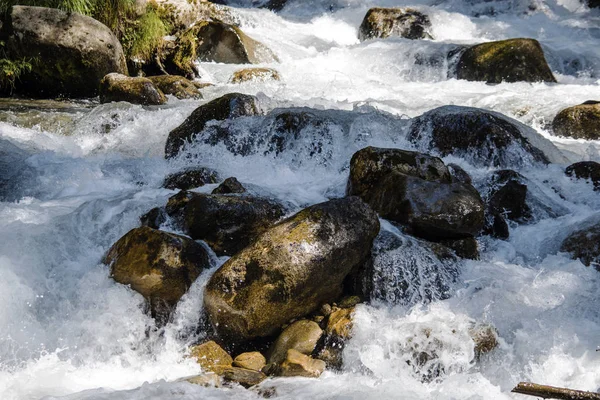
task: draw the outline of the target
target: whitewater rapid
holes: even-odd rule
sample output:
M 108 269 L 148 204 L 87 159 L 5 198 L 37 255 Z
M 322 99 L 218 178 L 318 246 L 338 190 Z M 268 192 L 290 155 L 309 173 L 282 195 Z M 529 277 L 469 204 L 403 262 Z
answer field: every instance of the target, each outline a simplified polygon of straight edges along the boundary
M 171 99 L 165 107 L 144 107 L 120 103 L 100 105 L 91 101 L 9 110 L 0 101 L 0 149 L 2 178 L 11 177 L 10 194 L 0 205 L 0 400 L 61 399 L 261 399 L 255 390 L 205 388 L 174 380 L 201 372 L 197 364 L 184 356 L 188 346 L 204 337 L 199 325 L 203 286 L 213 270 L 226 260 L 214 257 L 212 270 L 203 273 L 177 307 L 174 321 L 160 330 L 144 312 L 142 296 L 110 279 L 108 268 L 99 262 L 103 254 L 122 235 L 139 224 L 139 216 L 154 207 L 163 205 L 174 192 L 160 187 L 166 174 L 197 163 L 217 169 L 223 177 L 234 176 L 257 192 L 277 197 L 295 210 L 344 194 L 350 156 L 365 146 L 413 148 L 404 138 L 408 120 L 438 106 L 453 104 L 491 109 L 521 121 L 555 144 L 569 161 L 600 160 L 600 142 L 552 137 L 548 124 L 560 109 L 599 97 L 600 67 L 600 11 L 588 9 L 575 0 L 429 1 L 290 0 L 282 13 L 247 7 L 251 3 L 241 0 L 235 11 L 245 32 L 269 46 L 282 62 L 271 65 L 283 76 L 280 82 L 228 84 L 231 74 L 241 66 L 201 63 L 202 80 L 216 85 L 203 90 L 205 101 Z M 345 349 L 342 372 L 326 371 L 319 379 L 281 378 L 268 380 L 261 386 L 274 387 L 279 398 L 346 399 L 518 399 L 509 390 L 522 380 L 587 390 L 600 388 L 600 346 L 599 272 L 557 252 L 564 237 L 598 213 L 600 197 L 590 184 L 565 177 L 563 164 L 519 170 L 533 184 L 529 187 L 557 212 L 552 217 L 539 210 L 535 224 L 511 227 L 509 241 L 481 238 L 482 260 L 461 262 L 459 278 L 449 284 L 450 298 L 425 304 L 392 304 L 381 302 L 357 307 L 354 336 Z M 347 127 L 343 134 L 335 134 L 335 125 L 320 157 L 310 158 L 302 151 L 323 132 L 307 132 L 292 152 L 235 156 L 221 146 L 198 145 L 189 152 L 196 157 L 164 161 L 165 137 L 202 103 L 232 91 L 257 95 L 265 111 L 290 107 L 311 107 Z M 506 83 L 495 85 L 451 79 L 453 61 L 445 55 L 457 46 L 513 37 L 531 37 L 540 40 L 559 84 Z M 359 43 L 356 30 L 368 8 L 372 6 L 413 6 L 431 16 L 433 40 L 414 41 L 396 38 Z M 406 360 L 412 352 L 407 343 L 435 350 L 445 373 L 427 384 Z M 473 322 L 493 324 L 498 330 L 500 346 L 475 364 L 468 330 Z M 475 168 L 467 160 L 449 156 L 443 161 L 457 163 L 471 174 L 477 187 L 493 168 Z M 252 119 L 242 118 L 232 123 L 242 137 L 252 134 Z M 209 192 L 216 185 L 207 185 L 198 191 Z

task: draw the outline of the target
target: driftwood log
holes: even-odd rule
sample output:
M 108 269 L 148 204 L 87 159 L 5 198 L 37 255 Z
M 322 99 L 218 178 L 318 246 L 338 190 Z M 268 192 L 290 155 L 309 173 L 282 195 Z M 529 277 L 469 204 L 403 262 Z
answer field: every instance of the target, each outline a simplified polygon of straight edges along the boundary
M 511 392 L 527 395 L 539 397 L 546 399 L 577 400 L 600 400 L 600 393 L 582 391 L 564 388 L 549 386 L 526 382 L 520 382 Z

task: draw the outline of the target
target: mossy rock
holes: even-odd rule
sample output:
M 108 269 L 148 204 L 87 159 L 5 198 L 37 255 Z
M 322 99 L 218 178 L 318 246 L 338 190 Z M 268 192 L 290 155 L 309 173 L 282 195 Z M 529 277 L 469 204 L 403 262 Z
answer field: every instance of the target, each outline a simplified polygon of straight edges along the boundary
M 32 70 L 21 75 L 15 92 L 38 98 L 71 97 L 93 97 L 98 94 L 100 82 L 105 75 L 113 72 L 127 74 L 127 66 L 121 44 L 109 28 L 92 18 L 76 13 L 69 13 L 56 9 L 39 7 L 13 6 L 8 25 L 2 28 L 8 33 L 5 39 L 5 49 L 12 60 L 26 59 L 31 60 Z
M 162 75 L 158 76 L 152 76 L 148 77 L 155 85 L 159 89 L 166 95 L 173 95 L 179 99 L 186 99 L 193 98 L 195 99 L 202 98 L 202 95 L 194 83 L 184 77 L 175 75 Z
M 275 70 L 270 68 L 247 68 L 234 72 L 230 80 L 231 83 L 236 84 L 253 81 L 257 81 L 261 82 L 268 81 L 279 81 L 280 79 L 279 73 Z
M 588 101 L 583 104 L 567 108 L 562 110 L 557 114 L 552 123 L 552 128 L 555 135 L 570 137 L 577 139 L 597 140 L 600 139 L 600 102 L 594 101 Z
M 473 46 L 464 51 L 459 60 L 457 67 L 457 78 L 472 81 L 484 81 L 488 83 L 515 82 L 557 82 L 547 63 L 540 43 L 534 39 L 519 38 L 485 43 Z
M 209 268 L 210 264 L 207 252 L 203 246 L 186 237 L 169 233 L 146 227 L 140 227 L 130 231 L 115 243 L 108 252 L 103 261 L 110 266 L 111 275 L 115 281 L 129 286 L 147 299 L 155 316 L 173 308 L 204 269 Z
M 112 73 L 105 76 L 100 83 L 100 99 L 101 103 L 105 103 L 123 101 L 134 104 L 147 105 L 161 105 L 167 102 L 165 95 L 157 88 L 151 80 L 141 77 L 130 77 L 116 73 Z
M 207 184 L 211 184 L 218 183 L 221 178 L 216 170 L 204 167 L 200 167 L 198 168 L 191 168 L 168 175 L 164 180 L 163 187 L 169 189 L 173 189 L 187 190 L 203 186 Z
M 359 39 L 362 41 L 377 38 L 386 38 L 392 36 L 397 36 L 409 39 L 431 39 L 432 37 L 429 31 L 431 27 L 431 22 L 428 16 L 416 10 L 409 8 L 382 8 L 378 7 L 369 9 L 362 22 L 359 28 Z
M 585 266 L 593 266 L 600 271 L 600 224 L 597 224 L 590 227 L 579 230 L 572 233 L 562 242 L 560 251 L 568 253 L 575 259 L 579 259 Z
M 571 165 L 566 168 L 565 173 L 569 176 L 574 177 L 580 179 L 590 180 L 594 186 L 594 190 L 600 190 L 600 163 L 595 162 L 591 161 L 581 161 L 583 162 L 578 162 Z
M 346 197 L 311 206 L 270 228 L 247 247 L 235 255 L 216 271 L 207 284 L 204 295 L 204 304 L 211 323 L 222 337 L 234 344 L 277 334 L 281 327 L 290 320 L 303 317 L 316 310 L 323 304 L 333 301 L 341 295 L 345 278 L 354 270 L 360 267 L 369 256 L 372 242 L 379 230 L 379 222 L 375 213 L 357 197 Z
M 223 120 L 235 118 L 242 116 L 257 115 L 262 113 L 259 106 L 257 98 L 253 96 L 237 93 L 230 93 L 209 102 L 199 107 L 179 126 L 170 132 L 165 147 L 165 158 L 172 158 L 178 154 L 182 146 L 194 140 L 195 136 L 202 132 L 208 121 L 215 120 Z

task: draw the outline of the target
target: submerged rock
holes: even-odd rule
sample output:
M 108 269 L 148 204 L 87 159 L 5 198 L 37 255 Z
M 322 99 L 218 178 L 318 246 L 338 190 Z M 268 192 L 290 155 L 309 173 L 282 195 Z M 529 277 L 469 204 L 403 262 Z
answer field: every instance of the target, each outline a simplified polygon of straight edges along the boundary
M 470 47 L 461 55 L 457 67 L 457 78 L 473 81 L 484 81 L 488 83 L 515 82 L 521 81 L 530 82 L 557 82 L 547 63 L 541 46 L 536 39 L 511 39 L 485 43 Z
M 498 339 L 498 334 L 496 330 L 492 325 L 486 324 L 478 324 L 469 329 L 469 334 L 474 343 L 475 359 L 478 360 L 481 356 L 490 352 L 496 348 L 499 344 Z
M 583 162 L 578 162 L 571 165 L 566 168 L 565 173 L 569 176 L 574 177 L 580 179 L 590 180 L 594 186 L 594 190 L 600 190 L 600 163 L 595 162 L 591 161 L 581 161 Z
M 69 13 L 53 8 L 13 6 L 11 14 L 2 30 L 9 33 L 4 47 L 10 59 L 26 59 L 31 60 L 32 69 L 21 76 L 15 89 L 16 93 L 20 93 L 39 98 L 50 98 L 61 96 L 73 98 L 82 97 L 93 97 L 98 94 L 99 84 L 103 77 L 112 72 L 127 74 L 127 68 L 124 54 L 121 45 L 109 28 L 92 18 L 76 13 Z
M 565 158 L 555 146 L 532 129 L 510 118 L 498 113 L 476 108 L 456 106 L 443 106 L 427 112 L 413 120 L 407 139 L 425 151 L 433 149 L 442 156 L 453 155 L 465 158 L 476 166 L 488 167 L 493 166 L 508 168 L 515 168 L 528 165 L 552 162 L 563 163 Z
M 526 201 L 528 190 L 524 177 L 518 173 L 512 170 L 502 170 L 494 172 L 488 181 L 489 190 L 486 194 L 486 201 L 489 213 L 494 216 L 499 215 L 509 220 L 521 223 L 525 223 L 532 220 L 532 211 Z
M 600 223 L 592 226 L 572 233 L 562 242 L 560 251 L 568 253 L 575 259 L 579 259 L 585 266 L 593 266 L 600 271 Z
M 440 159 L 419 153 L 396 149 L 381 149 L 369 147 L 354 154 L 351 160 L 349 181 L 347 193 L 351 195 L 358 195 L 372 207 L 381 217 L 398 222 L 410 228 L 411 232 L 418 236 L 432 240 L 455 239 L 476 235 L 483 228 L 484 216 L 483 203 L 477 191 L 470 185 L 462 183 L 451 183 L 451 178 L 447 168 Z
M 272 346 L 269 352 L 269 364 L 281 364 L 287 356 L 288 350 L 293 349 L 305 355 L 311 355 L 317 346 L 317 344 L 324 333 L 318 324 L 312 321 L 306 320 L 300 320 L 293 323 L 284 330 Z
M 203 186 L 207 184 L 213 184 L 218 182 L 221 179 L 216 171 L 205 167 L 201 167 L 194 169 L 189 169 L 168 175 L 165 179 L 163 186 L 168 189 L 174 189 L 187 190 Z
M 238 84 L 251 81 L 267 81 L 272 80 L 279 81 L 280 79 L 279 73 L 275 70 L 270 68 L 248 68 L 234 72 L 230 80 L 230 82 L 234 84 Z
M 158 76 L 151 76 L 147 78 L 152 81 L 156 87 L 166 95 L 173 95 L 179 99 L 202 98 L 202 95 L 195 84 L 189 80 L 181 76 L 173 75 L 162 75 Z
M 204 304 L 211 323 L 222 336 L 235 343 L 276 334 L 282 325 L 295 318 L 300 318 L 319 308 L 323 304 L 334 300 L 341 295 L 343 282 L 347 275 L 364 263 L 369 256 L 372 242 L 379 230 L 379 222 L 375 213 L 357 197 L 346 197 L 311 206 L 272 227 L 247 247 L 235 255 L 213 274 L 205 289 Z
M 230 93 L 209 102 L 199 107 L 178 127 L 169 133 L 165 148 L 165 157 L 170 158 L 176 156 L 183 145 L 194 140 L 195 136 L 202 132 L 208 122 L 212 120 L 222 120 L 236 118 L 242 116 L 257 115 L 261 113 L 256 97 L 237 93 Z
M 577 139 L 581 139 L 596 140 L 600 139 L 600 102 L 596 101 L 587 101 L 582 104 L 567 108 L 560 111 L 553 120 L 552 125 L 552 129 L 556 135 L 570 137 Z
M 110 266 L 111 276 L 118 282 L 129 286 L 143 296 L 149 301 L 153 313 L 156 317 L 174 307 L 203 270 L 210 267 L 209 257 L 205 248 L 201 245 L 186 237 L 169 233 L 146 227 L 140 227 L 130 231 L 115 243 L 105 256 L 103 261 Z
M 247 246 L 256 238 L 277 222 L 284 214 L 284 208 L 278 203 L 269 199 L 251 196 L 193 194 L 188 200 L 183 213 L 183 221 L 184 229 L 193 239 L 205 241 L 217 255 L 233 255 Z
M 157 88 L 151 80 L 141 77 L 130 77 L 116 73 L 110 73 L 103 78 L 100 83 L 100 87 L 99 91 L 101 103 L 124 101 L 134 104 L 149 105 L 161 105 L 167 102 L 167 100 L 163 93 Z
M 226 179 L 216 188 L 210 193 L 215 194 L 238 194 L 245 193 L 246 190 L 240 182 L 234 177 L 231 177 Z
M 409 39 L 431 39 L 432 37 L 429 31 L 431 27 L 431 23 L 428 16 L 416 10 L 409 8 L 378 8 L 370 8 L 359 27 L 359 39 L 362 41 L 375 38 L 386 38 L 392 36 L 397 36 Z

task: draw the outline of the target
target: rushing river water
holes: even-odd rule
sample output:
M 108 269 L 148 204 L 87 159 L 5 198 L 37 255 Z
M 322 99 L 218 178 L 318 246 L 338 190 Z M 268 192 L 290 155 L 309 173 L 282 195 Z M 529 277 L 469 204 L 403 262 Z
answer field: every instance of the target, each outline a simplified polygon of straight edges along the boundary
M 205 101 L 171 99 L 167 107 L 147 108 L 121 103 L 24 103 L 16 108 L 0 100 L 0 184 L 6 194 L 0 209 L 0 399 L 159 399 L 260 398 L 255 390 L 205 388 L 174 380 L 201 372 L 196 363 L 184 357 L 187 346 L 203 336 L 198 326 L 203 286 L 212 270 L 200 277 L 179 305 L 173 322 L 160 330 L 142 310 L 142 296 L 113 281 L 100 261 L 103 254 L 120 236 L 139 224 L 139 216 L 153 207 L 163 205 L 174 192 L 160 187 L 165 175 L 193 163 L 214 167 L 225 177 L 233 175 L 256 191 L 274 196 L 298 209 L 343 194 L 352 153 L 368 145 L 412 149 L 404 139 L 408 120 L 440 105 L 462 105 L 490 109 L 517 119 L 557 145 L 568 162 L 600 159 L 600 143 L 552 137 L 548 125 L 560 109 L 600 97 L 600 11 L 591 11 L 576 0 L 434 1 L 291 0 L 280 14 L 238 3 L 237 13 L 244 31 L 272 48 L 282 62 L 272 65 L 282 75 L 282 81 L 229 85 L 229 76 L 240 66 L 202 63 L 203 80 L 217 84 L 204 90 Z M 318 379 L 282 378 L 265 381 L 282 398 L 343 399 L 523 399 L 509 390 L 523 380 L 587 390 L 600 388 L 600 309 L 600 273 L 558 252 L 562 239 L 598 213 L 600 197 L 590 184 L 565 177 L 563 164 L 545 167 L 520 169 L 545 206 L 534 210 L 535 223 L 511 227 L 509 241 L 481 238 L 482 260 L 459 262 L 457 277 L 448 277 L 446 300 L 395 302 L 390 298 L 357 308 L 354 336 L 345 349 L 345 363 L 342 372 L 326 372 Z M 264 108 L 310 107 L 336 122 L 324 131 L 307 129 L 292 147 L 276 154 L 253 147 L 246 156 L 232 154 L 224 146 L 197 146 L 189 151 L 196 156 L 168 162 L 162 158 L 167 134 L 203 102 L 232 91 L 256 94 Z M 454 65 L 445 54 L 458 45 L 515 37 L 531 37 L 540 40 L 559 84 L 506 83 L 491 85 L 448 78 Z M 358 42 L 357 29 L 369 6 L 411 5 L 431 16 L 433 40 L 388 39 Z M 472 322 L 493 324 L 499 332 L 499 347 L 475 363 L 468 330 Z M 408 364 L 412 351 L 410 344 L 434 350 L 441 375 L 431 382 L 423 382 L 422 372 Z M 447 157 L 443 160 L 461 165 L 480 185 L 492 169 L 472 166 L 472 160 Z M 242 140 L 256 134 L 257 119 L 242 118 L 231 124 Z M 411 250 L 417 271 L 427 271 L 428 259 L 417 246 Z M 382 263 L 402 263 L 406 254 L 390 252 Z M 321 140 L 319 154 L 309 151 L 316 139 Z M 383 220 L 383 230 L 395 230 Z M 214 258 L 215 268 L 225 260 Z M 200 189 L 209 192 L 215 184 Z

